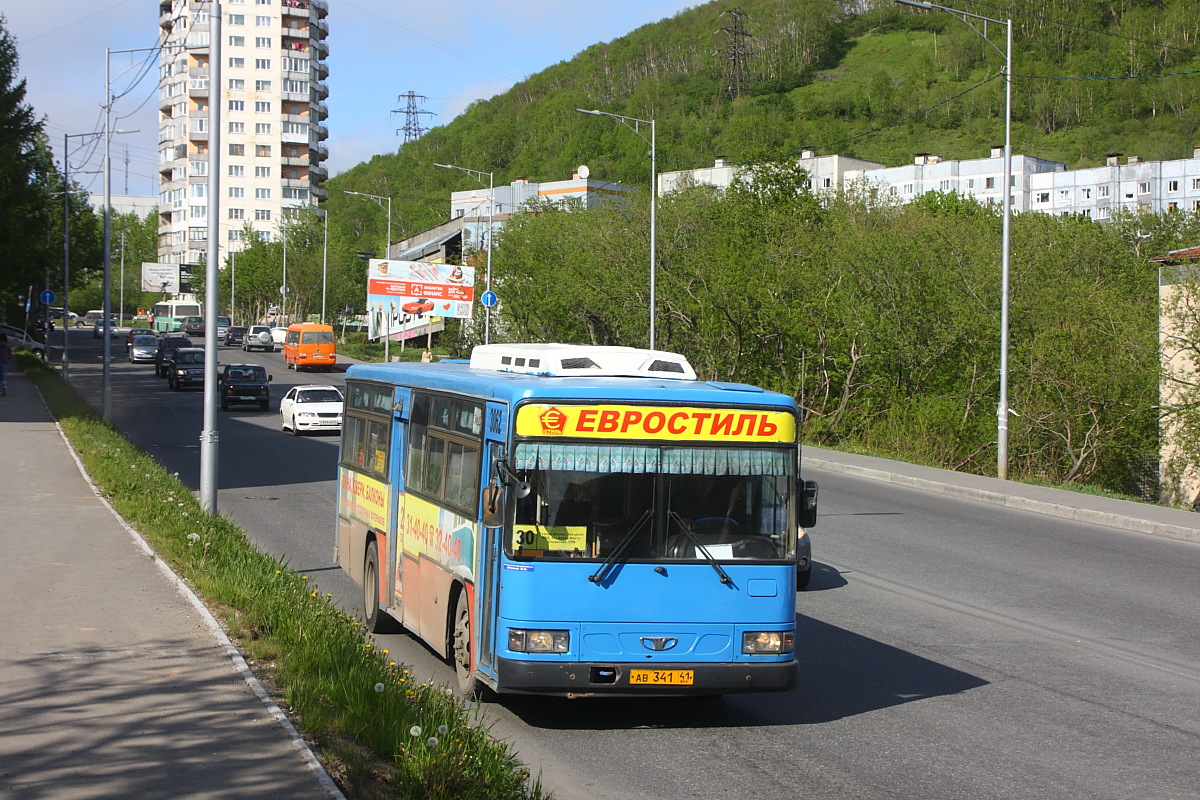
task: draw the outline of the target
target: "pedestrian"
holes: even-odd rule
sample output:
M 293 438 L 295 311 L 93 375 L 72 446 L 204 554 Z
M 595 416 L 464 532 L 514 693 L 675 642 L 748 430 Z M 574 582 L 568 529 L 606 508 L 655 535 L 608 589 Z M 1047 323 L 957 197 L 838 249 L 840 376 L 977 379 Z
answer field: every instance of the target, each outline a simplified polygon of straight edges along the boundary
M 13 351 L 6 334 L 0 333 L 0 396 L 7 396 L 7 382 L 8 368 L 13 356 Z

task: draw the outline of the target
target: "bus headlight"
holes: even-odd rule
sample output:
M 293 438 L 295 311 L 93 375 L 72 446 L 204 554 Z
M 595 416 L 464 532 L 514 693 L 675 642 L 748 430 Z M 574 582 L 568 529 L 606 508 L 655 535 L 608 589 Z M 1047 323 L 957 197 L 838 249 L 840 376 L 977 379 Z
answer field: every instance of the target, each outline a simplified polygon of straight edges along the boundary
M 794 643 L 794 633 L 790 631 L 749 631 L 743 633 L 742 648 L 743 654 L 779 655 L 793 652 Z
M 511 651 L 517 652 L 540 653 L 567 653 L 569 648 L 569 632 L 565 630 L 539 630 L 509 629 L 508 646 Z

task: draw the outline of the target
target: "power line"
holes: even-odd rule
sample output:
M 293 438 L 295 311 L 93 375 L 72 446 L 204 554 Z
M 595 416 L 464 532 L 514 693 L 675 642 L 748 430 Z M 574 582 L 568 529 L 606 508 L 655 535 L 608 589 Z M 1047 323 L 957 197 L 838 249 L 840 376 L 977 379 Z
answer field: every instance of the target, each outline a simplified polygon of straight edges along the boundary
M 404 137 L 403 144 L 418 139 L 427 129 L 422 128 L 420 124 L 420 115 L 426 115 L 435 116 L 434 112 L 417 109 L 417 100 L 427 100 L 429 99 L 410 90 L 397 97 L 398 101 L 406 101 L 405 109 L 395 109 L 390 113 L 403 113 L 405 117 L 404 126 L 396 131 L 398 135 L 403 132 Z

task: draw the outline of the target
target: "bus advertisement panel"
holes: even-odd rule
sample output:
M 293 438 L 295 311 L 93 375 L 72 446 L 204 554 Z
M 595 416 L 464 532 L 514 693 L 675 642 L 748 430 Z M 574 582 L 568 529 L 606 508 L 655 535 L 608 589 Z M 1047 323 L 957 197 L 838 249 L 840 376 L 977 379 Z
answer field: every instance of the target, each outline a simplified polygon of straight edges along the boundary
M 393 499 L 396 513 L 365 524 L 361 500 L 339 491 L 338 562 L 366 588 L 364 615 L 374 630 L 390 615 L 454 664 L 459 691 L 471 695 L 485 686 L 499 692 L 587 695 L 709 694 L 789 690 L 797 681 L 795 602 L 798 554 L 815 519 L 816 485 L 799 477 L 798 406 L 788 397 L 741 385 L 701 382 L 681 357 L 663 352 L 561 345 L 490 345 L 476 348 L 470 363 L 352 365 L 347 374 L 348 406 L 340 460 L 344 487 L 355 485 L 353 474 L 374 471 L 371 495 Z M 355 408 L 348 398 L 376 392 L 394 399 L 386 432 L 372 428 L 383 421 Z M 358 459 L 355 445 L 369 429 L 392 444 L 385 467 Z

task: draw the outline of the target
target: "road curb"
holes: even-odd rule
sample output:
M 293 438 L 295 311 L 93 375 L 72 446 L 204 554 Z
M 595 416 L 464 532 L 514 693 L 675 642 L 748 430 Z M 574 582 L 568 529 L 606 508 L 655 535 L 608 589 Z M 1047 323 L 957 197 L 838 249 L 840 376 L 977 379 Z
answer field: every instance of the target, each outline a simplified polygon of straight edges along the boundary
M 958 498 L 1082 522 L 1116 528 L 1175 540 L 1200 543 L 1200 529 L 1109 512 L 1056 503 L 969 486 L 955 485 L 919 477 L 805 456 L 803 460 L 804 466 L 875 480 Z

